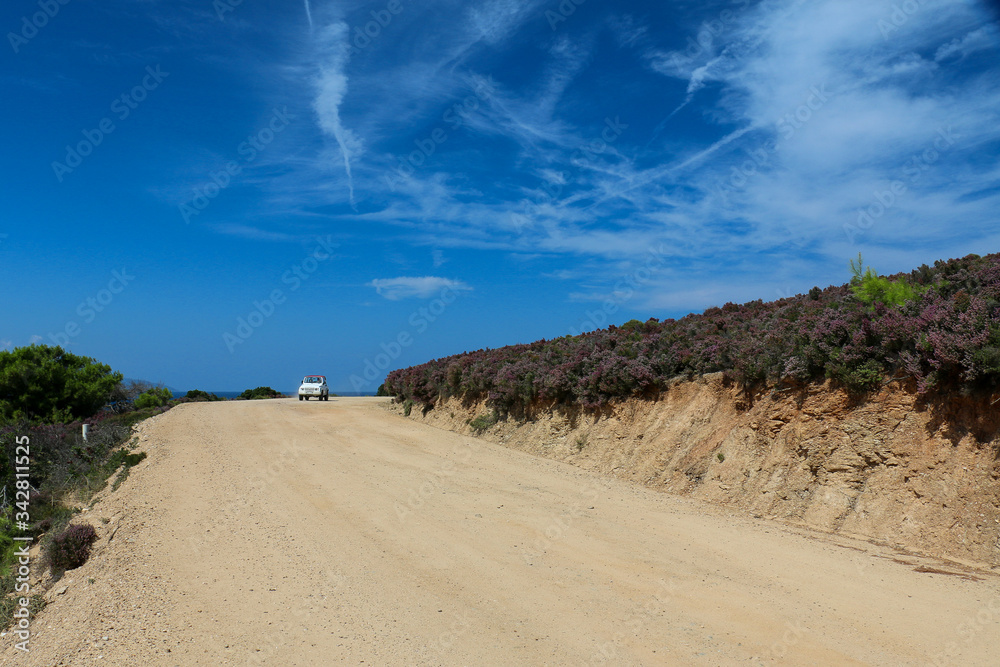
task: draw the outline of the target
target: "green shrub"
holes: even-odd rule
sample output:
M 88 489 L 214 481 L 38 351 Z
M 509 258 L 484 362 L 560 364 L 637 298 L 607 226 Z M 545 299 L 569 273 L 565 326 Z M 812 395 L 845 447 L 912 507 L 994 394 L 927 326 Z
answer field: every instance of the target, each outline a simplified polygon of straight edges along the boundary
M 134 403 L 135 409 L 141 409 L 157 407 L 162 407 L 173 398 L 172 392 L 165 387 L 147 389 L 135 399 Z
M 0 574 L 0 629 L 6 629 L 11 627 L 15 620 L 13 615 L 19 606 L 19 596 L 14 595 L 17 583 L 15 573 L 12 571 L 5 574 Z M 41 594 L 31 595 L 28 608 L 31 619 L 45 607 L 45 601 Z
M 857 265 L 851 259 L 850 264 L 852 273 L 851 288 L 856 297 L 867 305 L 872 306 L 877 303 L 887 306 L 899 307 L 912 300 L 921 293 L 920 289 L 912 285 L 903 278 L 892 281 L 885 277 L 880 276 L 870 267 L 863 267 L 862 257 L 859 252 Z
M 13 555 L 15 550 L 14 535 L 15 527 L 13 519 L 11 515 L 11 508 L 0 512 L 0 576 L 8 572 L 13 562 Z
M 258 388 L 244 390 L 237 399 L 244 400 L 265 399 L 276 398 L 282 398 L 284 395 L 269 387 L 256 387 Z
M 481 415 L 470 421 L 469 424 L 473 431 L 477 434 L 481 434 L 497 423 L 499 420 L 498 414 L 494 411 L 486 415 Z
M 89 557 L 93 543 L 98 539 L 96 531 L 90 524 L 72 524 L 51 540 L 48 553 L 48 561 L 53 570 L 60 571 L 74 569 L 84 564 Z
M 192 401 L 221 401 L 222 399 L 216 395 L 200 390 L 194 389 L 196 390 L 189 390 L 184 397 Z
M 868 360 L 851 367 L 841 369 L 836 377 L 853 393 L 862 394 L 872 391 L 880 387 L 884 379 L 884 375 L 881 365 L 877 361 Z
M 403 404 L 403 410 L 404 416 L 410 416 L 414 402 L 412 399 L 406 399 Z

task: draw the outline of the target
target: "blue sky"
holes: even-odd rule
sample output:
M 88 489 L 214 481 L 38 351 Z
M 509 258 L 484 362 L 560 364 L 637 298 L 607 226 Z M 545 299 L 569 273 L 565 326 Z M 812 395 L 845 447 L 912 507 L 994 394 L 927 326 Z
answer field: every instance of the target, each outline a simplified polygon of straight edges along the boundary
M 631 319 L 676 317 L 729 301 L 768 300 L 848 280 L 847 261 L 859 252 L 881 273 L 907 270 L 932 260 L 1000 250 L 996 211 L 1000 208 L 1000 37 L 995 10 L 988 3 L 928 0 L 796 2 L 421 1 L 331 2 L 17 0 L 0 9 L 4 200 L 0 229 L 0 347 L 54 342 L 107 363 L 127 375 L 185 388 L 232 391 L 265 384 L 290 392 L 304 373 L 325 373 L 335 389 L 373 391 L 388 370 L 467 350 L 554 337 Z

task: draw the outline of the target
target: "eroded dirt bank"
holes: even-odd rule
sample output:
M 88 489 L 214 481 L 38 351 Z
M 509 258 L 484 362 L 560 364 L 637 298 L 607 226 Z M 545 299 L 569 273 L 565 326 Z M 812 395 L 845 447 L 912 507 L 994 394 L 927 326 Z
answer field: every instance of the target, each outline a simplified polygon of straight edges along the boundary
M 922 401 L 913 393 L 893 386 L 859 405 L 844 392 L 825 384 L 766 394 L 751 400 L 716 373 L 693 381 L 678 381 L 655 401 L 632 399 L 616 405 L 599 415 L 539 409 L 528 421 L 501 420 L 480 436 L 519 450 L 551 458 L 669 492 L 690 495 L 744 511 L 828 531 L 857 536 L 930 555 L 1000 567 L 1000 420 L 988 401 L 958 397 L 944 401 Z M 409 418 L 463 433 L 472 433 L 468 420 L 491 413 L 483 404 L 465 405 L 453 399 L 425 413 L 415 406 Z

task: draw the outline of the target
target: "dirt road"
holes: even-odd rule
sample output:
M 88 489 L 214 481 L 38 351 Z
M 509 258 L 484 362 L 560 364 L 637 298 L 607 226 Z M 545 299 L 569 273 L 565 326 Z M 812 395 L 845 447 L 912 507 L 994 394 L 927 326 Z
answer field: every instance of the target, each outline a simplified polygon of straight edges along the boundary
M 378 399 L 332 399 L 326 402 L 288 400 L 185 404 L 143 425 L 140 448 L 150 454 L 118 491 L 101 499 L 85 515 L 102 533 L 91 561 L 54 584 L 49 605 L 34 621 L 30 654 L 18 653 L 5 636 L 3 664 L 210 665 L 695 665 L 762 664 L 997 665 L 996 639 L 1000 630 L 1000 586 L 996 575 L 921 560 L 886 548 L 744 518 L 704 504 L 646 490 L 468 437 L 414 423 L 385 411 Z

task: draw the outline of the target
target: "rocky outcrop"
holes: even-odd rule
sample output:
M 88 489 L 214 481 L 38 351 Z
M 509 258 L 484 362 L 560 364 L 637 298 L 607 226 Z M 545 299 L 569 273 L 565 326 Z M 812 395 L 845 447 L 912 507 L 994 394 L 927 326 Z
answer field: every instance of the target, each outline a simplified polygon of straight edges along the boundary
M 488 440 L 672 493 L 690 495 L 758 515 L 829 531 L 854 535 L 912 551 L 965 562 L 1000 567 L 1000 419 L 988 398 L 922 398 L 909 389 L 893 385 L 861 402 L 828 383 L 791 388 L 750 397 L 715 373 L 692 381 L 677 381 L 654 400 L 629 399 L 597 413 L 539 407 L 530 418 L 501 420 L 480 436 Z M 409 418 L 470 434 L 469 421 L 490 411 L 481 404 L 464 404 L 453 398 L 425 412 L 413 409 Z

